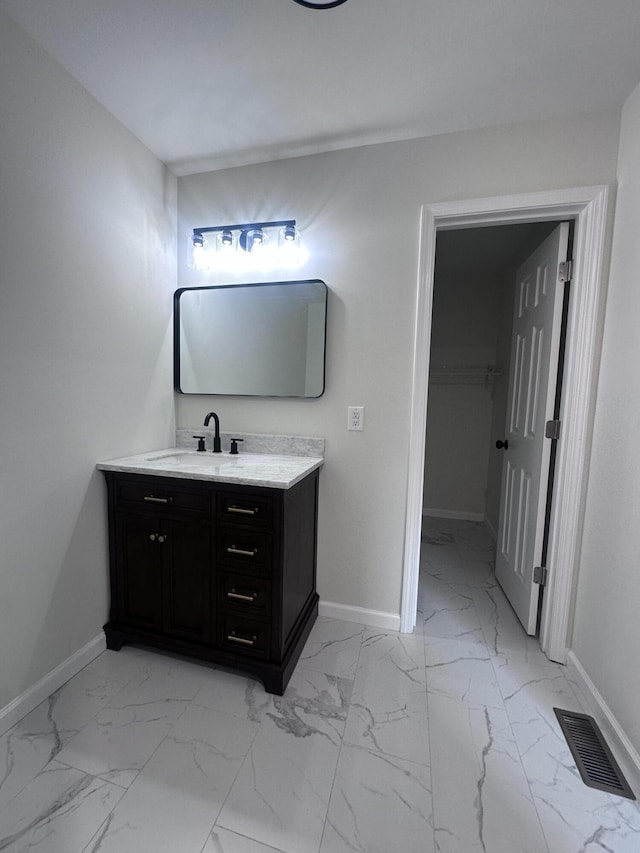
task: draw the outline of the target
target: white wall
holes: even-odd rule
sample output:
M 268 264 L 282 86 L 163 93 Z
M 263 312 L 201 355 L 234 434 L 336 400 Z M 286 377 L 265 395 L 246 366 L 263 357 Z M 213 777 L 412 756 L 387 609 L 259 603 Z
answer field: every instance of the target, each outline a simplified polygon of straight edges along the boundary
M 94 467 L 97 460 L 169 443 L 172 435 L 171 353 L 170 324 L 175 273 L 175 184 L 161 163 L 18 27 L 0 12 L 0 258 L 0 602 L 0 709 L 98 634 L 108 614 L 105 488 Z
M 176 405 L 179 426 L 198 427 L 209 409 L 219 412 L 224 430 L 307 434 L 326 437 L 326 462 L 320 477 L 318 570 L 319 592 L 323 599 L 397 614 L 400 608 L 412 358 L 415 312 L 419 210 L 421 204 L 608 182 L 615 180 L 619 119 L 617 112 L 568 119 L 559 119 L 361 148 L 179 178 L 179 285 L 225 282 L 219 275 L 190 271 L 187 266 L 188 238 L 192 227 L 296 217 L 311 257 L 296 277 L 324 279 L 329 286 L 327 374 L 326 393 L 320 400 L 282 401 L 225 397 L 180 397 Z M 365 432 L 346 432 L 346 409 L 348 405 L 365 405 Z
M 467 518 L 480 521 L 485 518 L 492 415 L 492 388 L 479 383 L 429 383 L 429 388 L 423 506 L 425 515 L 442 515 L 446 517 Z
M 640 751 L 640 669 L 637 664 L 640 641 L 640 389 L 638 378 L 640 359 L 640 286 L 640 157 L 640 90 L 638 86 L 623 109 L 618 170 L 619 185 L 616 206 L 611 265 L 586 512 L 572 649 L 636 748 Z
M 463 377 L 439 375 L 438 367 L 449 366 L 484 368 L 495 365 L 500 293 L 498 277 L 479 270 L 463 274 L 442 272 L 438 259 L 436 264 L 433 306 L 431 353 L 431 371 L 435 374 L 429 383 L 423 506 L 427 513 L 431 511 L 484 518 L 486 508 L 493 400 L 493 384 L 485 384 L 483 376 Z

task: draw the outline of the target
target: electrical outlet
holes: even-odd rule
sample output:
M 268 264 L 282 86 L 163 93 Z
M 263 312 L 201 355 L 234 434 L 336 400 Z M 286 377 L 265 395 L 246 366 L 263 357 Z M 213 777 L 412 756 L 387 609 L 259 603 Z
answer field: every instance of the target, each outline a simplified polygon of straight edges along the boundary
M 364 407 L 360 406 L 348 406 L 348 430 L 353 431 L 362 431 L 364 428 Z

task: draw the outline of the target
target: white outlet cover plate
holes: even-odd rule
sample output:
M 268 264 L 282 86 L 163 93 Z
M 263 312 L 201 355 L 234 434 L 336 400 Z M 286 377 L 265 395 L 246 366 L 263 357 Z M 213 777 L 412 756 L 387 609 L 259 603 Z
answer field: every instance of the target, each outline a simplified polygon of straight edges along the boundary
M 363 431 L 364 427 L 364 407 L 360 406 L 348 406 L 348 421 L 347 428 L 351 431 Z

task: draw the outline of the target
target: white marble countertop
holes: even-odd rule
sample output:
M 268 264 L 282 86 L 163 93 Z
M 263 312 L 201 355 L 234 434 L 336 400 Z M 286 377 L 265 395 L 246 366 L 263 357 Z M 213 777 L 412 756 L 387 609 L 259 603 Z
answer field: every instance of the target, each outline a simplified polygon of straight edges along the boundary
M 248 453 L 232 455 L 227 452 L 216 454 L 209 451 L 201 452 L 181 447 L 173 447 L 97 463 L 98 470 L 172 477 L 185 479 L 286 489 L 290 488 L 314 470 L 322 466 L 324 459 L 320 457 Z

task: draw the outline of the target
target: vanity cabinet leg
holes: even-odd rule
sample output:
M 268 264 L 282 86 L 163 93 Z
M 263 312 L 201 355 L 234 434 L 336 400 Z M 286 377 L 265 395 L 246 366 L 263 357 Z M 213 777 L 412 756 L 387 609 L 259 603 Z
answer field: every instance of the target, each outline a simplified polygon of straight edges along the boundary
M 285 681 L 283 673 L 270 673 L 261 675 L 261 679 L 265 688 L 266 692 L 279 696 L 284 694 L 286 687 Z
M 124 638 L 121 633 L 106 627 L 104 628 L 106 639 L 106 646 L 108 650 L 120 651 L 124 643 Z

